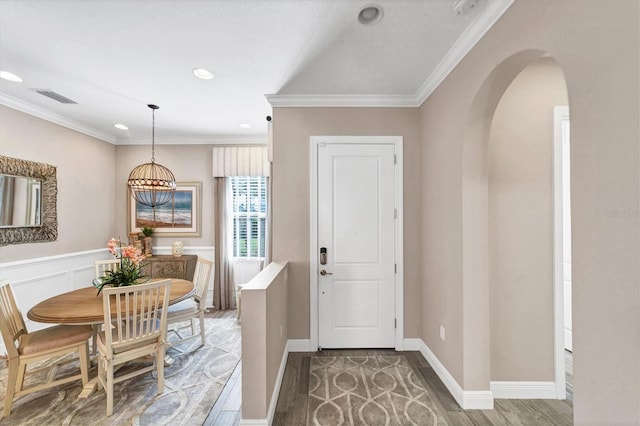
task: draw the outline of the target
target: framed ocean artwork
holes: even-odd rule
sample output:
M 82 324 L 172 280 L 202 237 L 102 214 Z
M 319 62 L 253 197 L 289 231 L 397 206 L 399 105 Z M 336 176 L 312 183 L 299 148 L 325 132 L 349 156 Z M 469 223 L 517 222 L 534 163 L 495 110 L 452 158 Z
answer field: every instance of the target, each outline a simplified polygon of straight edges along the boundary
M 146 226 L 155 228 L 154 235 L 158 237 L 169 236 L 201 236 L 200 217 L 201 208 L 200 204 L 201 188 L 201 182 L 179 182 L 170 202 L 154 208 L 138 203 L 130 192 L 129 197 L 129 228 L 133 233 L 141 232 L 142 227 Z

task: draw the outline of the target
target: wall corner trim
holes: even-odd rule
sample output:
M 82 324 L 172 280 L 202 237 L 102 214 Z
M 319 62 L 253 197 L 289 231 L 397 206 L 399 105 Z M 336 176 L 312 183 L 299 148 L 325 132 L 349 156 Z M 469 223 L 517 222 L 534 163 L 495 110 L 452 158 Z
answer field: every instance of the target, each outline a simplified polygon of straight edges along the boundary
M 289 339 L 285 347 L 276 379 L 270 403 L 267 412 L 267 418 L 263 419 L 247 419 L 241 418 L 239 425 L 242 426 L 267 426 L 272 424 L 283 378 L 289 353 L 292 352 L 309 352 L 310 341 L 307 339 Z
M 464 391 L 462 388 L 426 344 L 422 339 L 405 339 L 411 341 L 412 345 L 419 341 L 419 350 L 423 356 L 431 366 L 447 388 L 458 404 L 464 409 L 494 409 L 493 399 L 493 395 L 490 390 L 484 391 Z
M 311 343 L 310 339 L 289 339 L 287 343 L 287 352 L 315 352 L 318 348 L 311 348 Z
M 494 398 L 509 399 L 558 399 L 556 382 L 550 381 L 492 381 L 489 386 Z

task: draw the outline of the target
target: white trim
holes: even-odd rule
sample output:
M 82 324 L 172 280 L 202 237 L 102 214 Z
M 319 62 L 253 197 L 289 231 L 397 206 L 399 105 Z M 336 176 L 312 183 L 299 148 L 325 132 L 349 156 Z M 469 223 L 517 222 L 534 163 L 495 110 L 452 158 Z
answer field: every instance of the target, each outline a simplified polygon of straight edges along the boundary
M 269 426 L 270 424 L 267 419 L 242 419 L 242 417 L 239 423 L 240 426 Z
M 72 258 L 77 258 L 100 253 L 102 252 L 107 253 L 107 248 L 100 248 L 102 249 L 97 249 L 78 252 L 75 252 L 58 255 L 43 257 L 27 259 L 16 261 L 0 263 L 0 269 L 4 270 L 10 268 L 28 265 L 33 265 L 41 263 L 45 263 L 58 260 L 62 260 Z
M 491 1 L 485 2 L 484 8 L 458 39 L 422 85 L 414 97 L 416 102 L 419 106 L 427 99 L 453 70 L 458 64 L 514 2 L 514 0 L 502 0 L 498 1 Z
M 284 374 L 289 352 L 308 352 L 309 341 L 305 339 L 290 339 L 286 343 L 281 362 L 276 378 L 270 403 L 267 412 L 267 419 L 241 419 L 239 423 L 241 425 L 271 425 L 273 421 Z M 304 347 L 304 350 L 300 350 Z
M 281 94 L 269 94 L 264 96 L 272 107 L 419 107 L 427 99 L 485 34 L 498 20 L 514 2 L 514 0 L 494 0 L 485 2 L 478 15 L 457 40 L 437 66 L 428 76 L 414 95 L 353 95 L 349 96 L 335 95 L 303 95 Z
M 395 186 L 397 217 L 394 230 L 395 242 L 395 250 L 397 270 L 395 282 L 395 309 L 396 315 L 395 350 L 403 350 L 404 342 L 404 329 L 403 292 L 404 288 L 403 239 L 403 153 L 402 149 L 403 143 L 403 136 L 310 136 L 310 143 L 310 281 L 310 348 L 318 348 L 318 300 L 317 296 L 318 288 L 318 258 L 316 251 L 318 238 L 317 231 L 318 227 L 317 206 L 318 191 L 317 178 L 317 148 L 320 143 L 338 144 L 342 143 L 377 144 L 393 144 L 396 157 L 395 178 Z
M 454 378 L 435 355 L 420 338 L 420 352 L 430 365 L 447 388 L 458 404 L 464 409 L 493 409 L 493 396 L 491 391 L 464 391 Z
M 420 351 L 421 345 L 423 345 L 423 343 L 422 339 L 418 338 L 405 338 L 404 341 L 403 347 L 404 347 L 403 351 Z
M 556 382 L 547 381 L 533 382 L 501 381 L 492 381 L 490 384 L 490 389 L 494 398 L 507 399 L 556 399 Z
M 265 96 L 272 107 L 416 107 L 420 106 L 415 95 L 352 95 L 348 96 L 340 95 L 304 95 L 270 94 Z
M 16 98 L 0 91 L 0 104 L 25 113 L 73 130 L 109 143 L 116 144 L 116 138 L 99 130 L 93 128 L 54 113 L 43 108 Z
M 289 339 L 287 344 L 287 348 L 288 352 L 315 352 L 317 348 L 312 348 L 310 339 Z
M 267 145 L 268 139 L 267 135 L 257 135 L 252 137 L 233 135 L 229 135 L 227 136 L 219 136 L 203 138 L 193 137 L 187 137 L 174 139 L 170 138 L 156 138 L 155 143 L 157 145 L 178 145 L 182 147 L 186 145 Z M 128 139 L 120 138 L 117 141 L 116 145 L 120 146 L 133 145 L 149 145 L 149 139 L 135 138 Z
M 285 370 L 289 352 L 289 343 L 288 341 L 284 348 L 283 354 L 278 372 L 274 386 L 270 403 L 267 412 L 267 424 L 272 424 L 277 404 L 283 378 Z
M 564 296 L 563 267 L 563 204 L 562 181 L 562 121 L 569 117 L 569 108 L 565 106 L 554 106 L 554 134 L 553 157 L 553 256 L 554 332 L 554 371 L 557 399 L 566 399 L 564 324 Z

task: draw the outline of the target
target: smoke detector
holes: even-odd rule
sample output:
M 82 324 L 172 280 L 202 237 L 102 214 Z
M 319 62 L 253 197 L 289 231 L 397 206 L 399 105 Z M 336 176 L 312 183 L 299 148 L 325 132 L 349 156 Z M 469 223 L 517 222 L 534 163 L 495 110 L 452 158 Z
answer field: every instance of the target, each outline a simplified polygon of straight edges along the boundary
M 372 25 L 378 23 L 382 18 L 384 13 L 382 7 L 374 4 L 370 4 L 365 6 L 361 8 L 358 14 L 358 20 L 361 24 L 366 25 Z

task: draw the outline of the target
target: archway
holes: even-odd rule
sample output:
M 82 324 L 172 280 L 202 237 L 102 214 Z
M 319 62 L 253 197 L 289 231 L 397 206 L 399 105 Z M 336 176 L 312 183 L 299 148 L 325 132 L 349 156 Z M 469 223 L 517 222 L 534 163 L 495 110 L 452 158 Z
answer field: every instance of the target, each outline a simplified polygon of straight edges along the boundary
M 563 322 L 563 315 L 554 313 L 555 291 L 554 272 L 556 251 L 562 252 L 562 246 L 556 247 L 554 238 L 555 210 L 562 211 L 561 197 L 559 206 L 555 206 L 554 115 L 555 108 L 561 106 L 568 108 L 568 97 L 565 79 L 561 68 L 553 58 L 544 57 L 532 62 L 517 75 L 502 95 L 493 116 L 488 146 L 488 246 L 490 305 L 490 387 L 494 398 L 522 398 L 526 399 L 557 398 L 564 399 L 564 361 L 558 367 L 562 370 L 561 381 L 555 375 L 555 321 Z
M 499 103 L 507 89 L 526 67 L 542 58 L 546 52 L 539 50 L 526 50 L 512 55 L 501 63 L 488 75 L 473 101 L 467 119 L 465 137 L 463 145 L 462 194 L 463 280 L 463 342 L 464 350 L 463 369 L 464 373 L 463 388 L 471 390 L 487 390 L 492 381 L 515 381 L 533 383 L 541 380 L 524 380 L 531 378 L 523 374 L 524 379 L 506 379 L 500 371 L 499 380 L 494 380 L 494 374 L 498 374 L 492 366 L 492 357 L 501 357 L 496 352 L 496 344 L 492 340 L 492 322 L 492 288 L 490 276 L 494 271 L 490 267 L 491 245 L 494 241 L 489 236 L 490 209 L 489 184 L 489 142 L 491 137 L 492 123 Z M 551 360 L 551 378 L 546 370 L 543 374 L 544 381 L 553 387 L 553 350 L 548 353 Z M 552 322 L 554 306 L 550 305 L 547 319 Z M 551 327 L 551 347 L 553 348 L 553 327 Z M 549 269 L 549 282 L 552 282 L 552 269 Z M 553 300 L 553 286 L 548 289 Z M 553 120 L 553 109 L 548 114 Z M 547 248 L 552 252 L 552 245 Z M 507 354 L 510 360 L 512 354 Z

